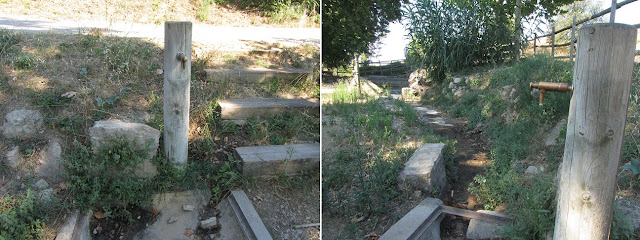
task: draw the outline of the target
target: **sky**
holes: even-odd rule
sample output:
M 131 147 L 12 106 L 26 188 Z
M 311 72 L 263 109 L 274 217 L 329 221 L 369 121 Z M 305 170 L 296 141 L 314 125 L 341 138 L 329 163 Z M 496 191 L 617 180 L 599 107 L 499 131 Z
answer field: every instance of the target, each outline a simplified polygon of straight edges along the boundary
M 404 48 L 409 42 L 408 38 L 406 37 L 408 34 L 401 23 L 393 23 L 388 26 L 389 33 L 382 39 L 378 45 L 380 47 L 374 52 L 374 56 L 370 58 L 372 62 L 396 60 L 401 60 L 405 58 L 404 53 Z M 616 10 L 616 17 L 615 22 L 633 25 L 640 24 L 640 4 L 640 0 L 626 5 Z M 607 8 L 611 6 L 611 0 L 598 0 L 601 9 Z M 609 14 L 605 15 L 605 19 L 609 19 Z M 624 0 L 618 0 L 618 2 L 622 2 Z

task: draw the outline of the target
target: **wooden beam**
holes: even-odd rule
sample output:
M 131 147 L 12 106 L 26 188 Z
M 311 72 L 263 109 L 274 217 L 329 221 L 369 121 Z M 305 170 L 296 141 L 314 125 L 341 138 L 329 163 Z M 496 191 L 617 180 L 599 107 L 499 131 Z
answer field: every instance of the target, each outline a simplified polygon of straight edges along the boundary
M 616 176 L 618 171 L 633 69 L 637 30 L 632 26 L 621 24 L 595 24 L 582 27 L 579 31 L 578 53 L 574 67 L 573 86 L 573 96 L 570 105 L 564 155 L 559 174 L 557 205 L 554 239 L 608 239 L 611 223 L 616 185 Z
M 189 116 L 190 94 L 191 62 L 192 28 L 192 22 L 165 22 L 164 73 L 164 142 L 166 157 L 174 164 L 182 165 L 186 163 L 187 159 Z

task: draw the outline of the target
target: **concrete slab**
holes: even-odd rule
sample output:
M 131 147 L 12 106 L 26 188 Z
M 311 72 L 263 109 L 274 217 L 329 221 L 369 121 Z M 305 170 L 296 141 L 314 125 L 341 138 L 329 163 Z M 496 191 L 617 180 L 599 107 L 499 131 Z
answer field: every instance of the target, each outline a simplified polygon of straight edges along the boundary
M 67 219 L 65 224 L 59 229 L 57 234 L 54 240 L 90 240 L 91 238 L 89 222 L 93 212 L 89 212 L 84 215 L 85 216 L 81 215 L 79 210 L 76 210 L 71 213 Z
M 255 177 L 272 176 L 284 173 L 288 175 L 295 175 L 305 171 L 319 171 L 320 163 L 320 143 L 312 143 L 310 144 L 302 144 L 282 145 L 268 146 L 240 147 L 235 149 L 236 159 L 240 160 L 240 168 L 243 175 Z
M 306 78 L 312 73 L 304 69 L 267 69 L 258 68 L 256 69 L 205 69 L 208 78 L 225 79 L 230 81 L 248 83 L 261 83 L 269 81 L 274 78 L 287 81 L 288 80 L 292 80 Z
M 231 195 L 221 202 L 217 207 L 220 212 L 220 224 L 221 226 L 220 239 L 243 239 L 272 240 L 271 236 L 246 194 L 243 190 L 231 190 Z
M 319 113 L 320 107 L 319 99 L 228 99 L 224 100 L 219 100 L 218 103 L 221 108 L 221 119 L 226 120 L 245 120 L 251 117 L 264 117 L 273 114 L 281 113 L 290 110 L 308 110 Z
M 466 234 L 466 238 L 471 240 L 490 239 L 501 239 L 501 234 L 502 228 L 507 224 L 485 221 L 478 219 L 471 219 Z M 501 214 L 496 212 L 483 210 L 479 210 L 478 212 L 498 216 L 508 218 L 508 216 Z
M 400 173 L 398 179 L 399 184 L 401 187 L 416 188 L 423 191 L 430 192 L 433 190 L 439 191 L 444 189 L 446 185 L 446 174 L 444 166 L 444 149 L 445 145 L 442 143 L 425 143 L 419 147 L 405 164 L 404 168 Z
M 382 240 L 405 239 L 418 240 L 440 240 L 440 223 L 444 215 L 439 211 L 439 206 L 444 203 L 439 199 L 433 198 L 427 198 L 418 205 L 397 222 L 379 238 Z
M 191 239 L 184 235 L 186 230 L 196 230 L 199 222 L 198 216 L 205 205 L 208 204 L 211 194 L 208 188 L 205 190 L 193 190 L 181 192 L 172 192 L 161 194 L 156 194 L 153 199 L 153 205 L 159 212 L 156 222 L 140 233 L 135 235 L 133 239 L 143 240 L 162 239 Z M 182 208 L 186 205 L 194 206 L 193 211 L 186 211 Z

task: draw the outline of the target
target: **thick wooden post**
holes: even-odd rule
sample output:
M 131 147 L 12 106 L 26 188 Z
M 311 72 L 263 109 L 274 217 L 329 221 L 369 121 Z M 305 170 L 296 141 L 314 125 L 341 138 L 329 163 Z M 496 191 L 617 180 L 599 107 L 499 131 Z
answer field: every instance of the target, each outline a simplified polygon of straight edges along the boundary
M 552 54 L 551 52 L 552 57 L 555 57 L 555 26 L 552 26 L 551 39 L 551 44 Z
M 175 164 L 181 165 L 186 163 L 187 160 L 190 94 L 191 60 L 192 22 L 165 22 L 164 72 L 164 142 L 166 157 Z
M 354 79 L 357 83 L 358 85 L 358 89 L 360 96 L 362 93 L 360 80 L 359 73 L 359 58 L 357 53 L 354 54 L 353 67 Z
M 618 171 L 633 69 L 633 62 L 637 30 L 632 26 L 620 24 L 594 24 L 585 26 L 579 30 L 579 42 L 573 78 L 573 95 L 570 106 L 564 156 L 559 174 L 558 198 L 554 237 L 555 240 L 576 239 L 608 239 L 612 216 L 617 172 Z
M 576 18 L 574 14 L 573 19 L 571 31 L 570 42 L 570 51 L 569 58 L 570 56 L 570 61 L 573 62 L 574 56 L 574 50 L 575 44 L 574 37 L 575 39 Z

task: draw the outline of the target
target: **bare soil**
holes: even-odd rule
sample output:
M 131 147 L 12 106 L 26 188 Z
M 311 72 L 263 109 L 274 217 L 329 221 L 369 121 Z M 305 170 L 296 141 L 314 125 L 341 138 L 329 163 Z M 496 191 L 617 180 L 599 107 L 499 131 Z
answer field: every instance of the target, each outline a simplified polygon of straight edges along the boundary
M 248 197 L 253 201 L 253 205 L 267 228 L 276 239 L 289 239 L 293 240 L 302 239 L 316 240 L 320 239 L 320 187 L 319 178 L 312 179 L 314 176 L 306 176 L 302 177 L 293 177 L 287 180 L 273 179 L 266 181 L 257 181 L 247 188 L 246 192 Z M 298 186 L 286 187 L 282 185 L 293 184 Z M 317 225 L 309 226 L 309 224 L 319 224 Z

